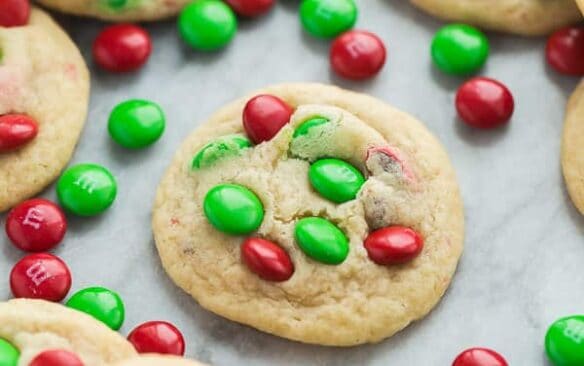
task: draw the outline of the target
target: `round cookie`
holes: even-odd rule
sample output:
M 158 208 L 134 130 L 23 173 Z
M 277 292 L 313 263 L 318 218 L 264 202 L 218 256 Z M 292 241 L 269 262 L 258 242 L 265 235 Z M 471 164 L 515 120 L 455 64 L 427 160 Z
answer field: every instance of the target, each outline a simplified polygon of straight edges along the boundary
M 184 6 L 193 0 L 39 0 L 39 3 L 51 8 L 67 13 L 82 16 L 92 17 L 109 21 L 128 22 L 151 21 L 159 20 L 171 17 L 178 14 Z
M 43 351 L 53 349 L 63 349 L 74 353 L 83 361 L 85 366 L 99 366 L 135 356 L 136 352 L 131 344 L 120 335 L 110 329 L 104 324 L 85 314 L 58 304 L 41 300 L 33 300 L 17 299 L 6 302 L 0 303 L 0 338 L 9 342 L 20 351 L 20 357 L 18 365 L 24 366 L 29 364 L 31 360 Z
M 484 29 L 511 33 L 528 36 L 546 35 L 557 29 L 581 20 L 582 16 L 573 0 L 409 0 L 416 6 L 434 16 L 449 21 L 471 24 Z
M 31 141 L 16 151 L 0 152 L 0 212 L 38 193 L 55 179 L 70 159 L 86 119 L 89 94 L 89 74 L 83 59 L 75 45 L 60 27 L 45 13 L 33 8 L 28 25 L 14 28 L 0 28 L 0 116 L 10 114 L 24 114 L 33 118 L 38 125 L 38 135 Z
M 579 211 L 584 215 L 584 80 L 579 85 L 571 97 L 568 103 L 562 141 L 562 148 L 561 152 L 563 173 L 570 197 Z
M 172 356 L 167 356 L 151 354 L 151 355 L 146 354 L 139 357 L 124 360 L 111 366 L 162 366 L 160 365 L 169 366 L 205 366 L 198 362 L 180 357 Z
M 456 177 L 447 155 L 439 143 L 423 125 L 412 117 L 372 97 L 321 84 L 284 84 L 256 92 L 275 95 L 295 109 L 290 121 L 270 141 L 230 154 L 234 134 L 243 134 L 242 111 L 250 97 L 239 100 L 221 109 L 188 137 L 177 153 L 159 186 L 153 212 L 153 232 L 163 266 L 175 283 L 189 293 L 205 308 L 227 318 L 288 339 L 324 345 L 347 346 L 380 341 L 428 314 L 445 292 L 455 271 L 463 246 L 463 210 Z M 204 212 L 205 197 L 212 188 L 224 183 L 240 184 L 248 188 L 261 200 L 265 211 L 261 225 L 253 235 L 235 236 L 219 232 L 207 219 Z M 311 161 L 323 156 L 340 158 L 352 164 L 368 177 L 354 200 L 339 204 L 325 199 L 311 188 L 307 175 Z M 424 250 L 412 261 L 399 265 L 379 266 L 369 258 L 363 243 L 370 232 L 390 225 L 402 225 L 415 229 L 424 239 Z M 308 257 L 295 240 L 295 230 L 300 218 L 319 217 L 329 220 L 343 232 L 349 244 L 348 253 L 332 250 L 342 263 L 326 264 Z M 244 265 L 240 248 L 245 238 L 258 236 L 276 243 L 286 252 L 294 266 L 294 274 L 287 281 L 273 282 L 262 279 Z M 330 122 L 311 128 L 297 128 L 315 116 Z M 205 148 L 210 141 L 219 141 L 216 150 Z

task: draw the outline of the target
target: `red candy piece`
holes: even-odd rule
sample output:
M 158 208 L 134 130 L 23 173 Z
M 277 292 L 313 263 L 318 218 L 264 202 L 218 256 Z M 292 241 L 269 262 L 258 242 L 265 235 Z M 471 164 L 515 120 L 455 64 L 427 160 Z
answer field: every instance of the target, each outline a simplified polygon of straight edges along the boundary
M 93 47 L 93 56 L 97 64 L 108 71 L 117 72 L 127 72 L 136 70 L 146 63 L 152 51 L 152 45 L 150 35 L 141 27 L 129 24 L 120 24 L 107 27 L 100 33 L 94 42 Z
M 11 151 L 22 147 L 35 138 L 38 133 L 38 126 L 36 121 L 27 115 L 19 114 L 8 114 L 0 116 L 0 153 Z
M 6 225 L 6 233 L 14 245 L 22 250 L 30 252 L 36 252 L 47 251 L 51 249 L 61 242 L 67 230 L 67 224 L 65 216 L 62 210 L 54 203 L 45 199 L 32 199 L 24 202 L 13 208 L 7 216 Z
M 275 281 L 279 282 L 288 280 L 294 272 L 294 267 L 286 251 L 277 245 L 267 240 L 259 238 L 248 238 L 243 244 L 241 248 L 242 257 L 249 269 L 263 279 L 269 281 Z
M 168 354 L 182 356 L 185 351 L 185 344 L 184 339 L 180 331 L 173 325 L 167 322 L 161 321 L 150 321 L 137 326 L 128 336 L 128 340 L 133 344 L 138 353 L 149 353 Z
M 393 226 L 377 230 L 369 234 L 364 243 L 364 245 L 368 253 L 369 258 L 374 262 L 381 265 L 401 264 L 412 260 L 419 255 L 423 248 L 423 239 L 417 232 L 409 228 L 400 226 Z
M 456 357 L 452 365 L 453 366 L 508 366 L 508 364 L 504 358 L 499 354 L 492 350 L 484 348 L 471 348 L 464 351 Z
M 17 298 L 23 298 L 42 299 L 57 302 L 65 298 L 71 286 L 71 275 L 69 270 L 65 263 L 59 258 L 53 255 L 46 253 L 28 255 L 15 264 L 10 274 L 10 284 L 13 295 Z
M 260 15 L 270 10 L 274 3 L 274 0 L 225 0 L 226 3 L 232 8 L 234 12 L 241 16 L 248 17 L 252 17 Z
M 584 76 L 584 27 L 578 26 L 571 26 L 559 30 L 553 33 L 548 39 L 546 47 L 546 60 L 555 70 L 563 74 L 579 76 Z
M 30 4 L 29 0 L 0 0 L 0 26 L 4 27 L 8 27 L 23 26 L 27 24 L 29 19 L 30 11 Z
M 282 127 L 288 123 L 293 112 L 293 109 L 281 99 L 272 95 L 259 95 L 249 100 L 243 111 L 243 124 L 247 134 L 254 143 L 259 143 L 270 140 L 279 132 Z
M 474 127 L 485 129 L 495 128 L 509 121 L 514 111 L 514 100 L 512 95 L 506 86 L 495 80 L 482 77 L 476 77 L 464 83 L 458 90 L 455 103 L 457 111 L 461 119 L 467 124 Z
M 381 147 L 372 147 L 367 150 L 366 160 L 366 164 L 368 169 L 373 168 L 370 164 L 378 163 L 384 171 L 390 172 L 394 171 L 394 166 L 397 166 L 404 176 L 406 178 L 410 181 L 414 181 L 415 177 L 412 170 L 408 166 L 399 155 L 398 151 L 386 146 Z M 375 158 L 378 158 L 376 162 L 373 162 Z
M 83 362 L 76 355 L 71 352 L 64 350 L 47 350 L 39 354 L 30 362 L 29 366 L 84 366 Z
M 386 56 L 386 49 L 381 39 L 373 33 L 357 30 L 352 30 L 341 35 L 334 41 L 330 50 L 330 62 L 333 69 L 336 73 L 345 78 L 357 80 L 370 78 L 377 74 L 385 64 Z

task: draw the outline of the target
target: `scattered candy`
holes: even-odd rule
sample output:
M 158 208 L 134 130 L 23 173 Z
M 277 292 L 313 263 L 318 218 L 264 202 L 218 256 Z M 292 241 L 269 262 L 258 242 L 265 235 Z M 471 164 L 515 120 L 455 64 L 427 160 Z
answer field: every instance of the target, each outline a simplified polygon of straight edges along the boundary
M 452 365 L 453 366 L 509 366 L 505 360 L 501 355 L 494 351 L 489 349 L 483 348 L 471 348 L 464 351 L 457 356 Z
M 288 280 L 294 274 L 294 267 L 290 258 L 286 251 L 272 242 L 261 238 L 247 238 L 244 242 L 241 248 L 242 257 L 248 268 L 262 279 L 269 281 L 277 281 L 279 282 Z
M 57 302 L 65 298 L 71 286 L 71 274 L 69 269 L 65 263 L 59 258 L 53 255 L 46 253 L 30 254 L 15 264 L 10 274 L 10 287 L 15 298 L 23 298 L 40 299 Z
M 165 127 L 165 117 L 161 108 L 155 103 L 144 100 L 137 100 L 133 99 L 121 103 L 114 108 L 110 115 L 108 125 L 108 130 L 111 138 L 123 147 L 132 149 L 141 148 L 151 145 L 159 139 L 164 131 Z
M 300 248 L 306 255 L 319 262 L 327 264 L 340 264 L 345 260 L 349 252 L 349 247 L 348 240 L 343 232 L 336 226 L 327 220 L 317 217 L 309 217 L 298 221 L 295 228 L 295 238 Z
M 385 64 L 386 56 L 386 49 L 381 39 L 374 34 L 369 32 L 357 30 L 353 30 L 340 35 L 333 43 L 330 52 L 330 62 L 333 69 L 336 73 L 345 78 L 357 80 L 370 78 L 377 74 Z
M 584 315 L 574 315 L 559 319 L 550 326 L 545 337 L 545 343 L 546 353 L 555 366 L 577 366 L 584 365 Z
M 329 120 L 323 117 L 314 117 L 304 122 L 298 126 L 294 132 L 293 137 L 296 137 L 303 136 L 307 135 L 312 128 L 329 123 Z
M 381 229 L 371 232 L 364 242 L 364 246 L 368 253 L 369 258 L 374 262 L 380 265 L 389 265 L 406 263 L 412 260 L 420 254 L 423 248 L 423 239 L 419 234 L 410 228 L 399 226 L 393 226 Z
M 78 164 L 66 170 L 59 179 L 57 183 L 57 193 L 60 204 L 68 211 L 80 216 L 93 216 L 101 213 L 112 205 L 117 194 L 117 186 L 114 176 L 105 168 L 96 164 Z
M 200 0 L 191 3 L 184 8 L 179 16 L 178 23 L 179 32 L 183 40 L 194 49 L 205 51 L 210 51 L 219 49 L 227 45 L 234 38 L 237 28 L 237 21 L 234 13 L 229 6 L 220 0 Z
M 332 38 L 352 28 L 356 22 L 358 11 L 354 0 L 303 0 L 300 6 L 300 19 L 306 31 L 315 36 L 325 38 Z
M 384 172 L 393 174 L 397 176 L 402 176 L 408 180 L 413 181 L 415 177 L 411 170 L 398 155 L 397 151 L 387 146 L 383 146 L 379 147 L 373 147 L 368 149 L 366 159 L 366 167 L 370 174 L 377 175 Z
M 38 125 L 36 121 L 27 115 L 19 114 L 6 114 L 0 116 L 0 153 L 8 152 L 22 147 L 34 139 L 38 133 Z
M 271 9 L 274 4 L 274 0 L 225 0 L 226 3 L 232 8 L 234 12 L 241 16 L 246 17 L 253 17 L 258 16 L 265 13 Z
M 580 26 L 573 26 L 561 29 L 553 33 L 548 39 L 545 52 L 547 61 L 549 65 L 562 74 L 580 76 L 584 76 L 584 27 Z
M 232 184 L 222 184 L 214 187 L 207 193 L 204 202 L 204 212 L 207 218 L 214 227 L 220 231 L 231 234 L 247 234 L 255 230 L 261 225 L 264 215 L 264 211 L 263 204 L 253 192 L 243 186 Z
M 514 100 L 512 95 L 506 86 L 496 80 L 482 77 L 476 77 L 464 83 L 458 90 L 455 103 L 457 111 L 461 119 L 466 123 L 471 126 L 484 129 L 495 128 L 509 121 L 514 111 Z
M 129 24 L 120 24 L 106 27 L 98 36 L 94 42 L 93 47 L 93 55 L 94 59 L 98 65 L 107 70 L 113 72 L 128 72 L 137 70 L 145 64 L 149 57 L 152 51 L 152 44 L 150 36 L 146 30 L 138 26 Z
M 8 27 L 23 26 L 27 24 L 29 19 L 30 13 L 30 0 L 2 0 L 0 3 L 0 27 Z M 1 363 L 0 361 L 0 365 L 5 366 Z
M 185 344 L 183 336 L 179 330 L 173 325 L 167 322 L 161 321 L 150 321 L 137 326 L 128 336 L 128 341 L 132 343 L 138 353 L 147 353 L 168 354 L 180 356 L 184 355 L 185 349 Z
M 355 199 L 357 194 L 365 182 L 363 174 L 356 168 L 350 164 L 342 160 L 336 159 L 322 159 L 315 162 L 310 166 L 309 173 L 309 179 L 313 188 L 324 197 L 329 200 L 338 203 L 343 203 Z
M 0 365 L 5 366 L 17 366 L 20 357 L 20 353 L 18 349 L 14 347 L 11 343 L 1 338 L 0 339 Z
M 82 362 L 78 356 L 71 352 L 66 350 L 47 350 L 42 352 L 35 357 L 28 366 L 84 366 L 83 362 Z
M 114 330 L 119 330 L 124 320 L 125 314 L 124 304 L 118 294 L 108 289 L 101 287 L 90 287 L 77 292 L 67 301 L 66 306 L 80 311 L 92 316 L 105 324 L 110 328 Z
M 62 241 L 67 229 L 67 222 L 63 211 L 54 203 L 45 199 L 30 199 L 13 208 L 9 213 L 6 220 L 6 232 L 12 243 L 21 250 L 29 252 L 38 252 L 47 251 L 53 248 Z
M 230 135 L 221 137 L 216 140 L 209 143 L 199 150 L 193 159 L 192 164 L 193 169 L 202 169 L 211 166 L 223 158 L 237 156 L 244 150 L 252 146 L 252 143 L 246 137 L 239 135 Z
M 243 124 L 247 134 L 255 144 L 271 140 L 290 120 L 293 110 L 288 104 L 276 96 L 270 95 L 258 95 L 247 102 L 243 112 Z
M 489 45 L 488 40 L 484 34 L 479 30 L 471 26 L 463 24 L 451 24 L 440 29 L 433 38 L 431 49 L 432 58 L 436 66 L 444 72 L 449 74 L 460 75 L 467 75 L 477 72 L 486 62 L 489 52 Z

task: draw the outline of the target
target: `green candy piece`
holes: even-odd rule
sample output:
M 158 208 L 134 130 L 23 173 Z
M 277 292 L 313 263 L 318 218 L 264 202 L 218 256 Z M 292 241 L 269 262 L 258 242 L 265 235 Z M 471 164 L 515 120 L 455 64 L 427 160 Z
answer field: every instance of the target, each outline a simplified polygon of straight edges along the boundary
M 295 130 L 293 134 L 293 138 L 307 135 L 309 132 L 309 130 L 317 126 L 323 125 L 330 122 L 327 118 L 321 117 L 314 117 L 299 125 Z
M 300 7 L 300 19 L 306 31 L 315 36 L 323 38 L 332 38 L 352 28 L 357 20 L 358 11 L 354 0 L 303 0 Z
M 446 73 L 456 75 L 468 75 L 476 72 L 483 67 L 489 54 L 489 43 L 487 37 L 478 29 L 468 25 L 462 24 L 452 24 L 443 27 L 437 32 L 432 41 L 431 50 L 432 59 L 437 67 Z
M 114 330 L 119 330 L 124 322 L 125 314 L 124 304 L 118 294 L 108 289 L 101 287 L 89 287 L 77 292 L 67 301 L 66 306 L 85 313 L 104 323 L 110 328 Z
M 78 164 L 67 169 L 58 180 L 56 189 L 59 202 L 64 208 L 70 212 L 80 216 L 93 216 L 101 213 L 111 206 L 115 199 L 117 194 L 117 187 L 115 179 L 111 173 L 105 168 L 96 164 Z
M 347 162 L 337 159 L 321 159 L 312 164 L 309 170 L 309 179 L 312 187 L 324 197 L 329 200 L 338 203 L 343 203 L 354 199 L 364 183 L 365 179 L 362 173 L 356 168 Z
M 299 246 L 306 255 L 319 262 L 334 265 L 342 263 L 348 255 L 349 251 L 349 247 L 348 240 L 343 232 L 336 226 L 330 222 L 324 219 L 316 217 L 309 217 L 298 221 L 295 228 L 295 238 Z
M 546 353 L 555 366 L 580 366 L 584 365 L 584 315 L 574 315 L 559 319 L 550 326 L 545 337 L 545 343 Z
M 112 9 L 118 10 L 123 8 L 127 6 L 128 0 L 106 0 L 102 1 L 106 4 L 106 6 Z
M 4 339 L 0 338 L 0 366 L 17 366 L 20 356 L 19 350 L 10 343 Z
M 128 100 L 116 106 L 111 113 L 108 124 L 108 131 L 113 140 L 123 147 L 133 149 L 146 147 L 157 141 L 161 136 L 165 128 L 165 117 L 161 108 L 156 104 L 152 102 L 143 100 Z
M 227 157 L 231 157 L 239 155 L 241 151 L 252 146 L 251 141 L 245 137 L 240 135 L 229 135 L 221 137 L 216 140 L 209 143 L 199 150 L 193 159 L 192 164 L 193 169 L 199 169 L 208 167 L 214 165 L 217 161 Z
M 261 225 L 264 215 L 264 210 L 263 205 L 259 198 L 251 191 L 245 187 L 233 184 L 222 184 L 214 187 L 207 193 L 204 199 L 204 212 L 207 218 L 214 227 L 220 231 L 230 234 L 238 235 L 251 233 L 257 229 Z
M 179 32 L 183 40 L 194 49 L 205 51 L 210 51 L 219 49 L 227 45 L 235 35 L 237 28 L 237 21 L 234 13 L 229 6 L 220 0 L 199 0 L 191 3 L 184 8 L 179 16 L 178 23 Z

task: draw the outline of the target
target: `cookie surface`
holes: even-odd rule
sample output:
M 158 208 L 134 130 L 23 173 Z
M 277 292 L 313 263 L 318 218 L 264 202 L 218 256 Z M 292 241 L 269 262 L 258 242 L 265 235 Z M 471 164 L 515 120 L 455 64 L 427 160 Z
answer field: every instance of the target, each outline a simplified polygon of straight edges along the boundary
M 530 36 L 541 35 L 546 35 L 561 27 L 574 23 L 580 20 L 582 16 L 573 0 L 409 0 L 416 6 L 432 15 L 449 21 L 467 23 L 485 29 Z
M 110 329 L 102 323 L 83 313 L 68 308 L 59 304 L 38 300 L 30 300 L 18 299 L 0 303 L 0 337 L 14 345 L 20 352 L 19 366 L 27 366 L 31 360 L 43 351 L 51 349 L 61 349 L 71 351 L 81 358 L 86 366 L 98 366 L 119 361 L 136 355 L 133 346 L 120 335 Z
M 279 97 L 296 109 L 290 121 L 272 140 L 248 149 L 241 155 L 222 159 L 211 166 L 199 169 L 191 168 L 193 157 L 207 143 L 223 136 L 243 133 L 242 110 L 248 98 L 237 101 L 222 109 L 188 137 L 177 153 L 159 186 L 153 213 L 153 228 L 156 243 L 164 268 L 177 285 L 193 296 L 203 307 L 227 318 L 285 338 L 316 344 L 346 346 L 379 341 L 392 335 L 428 313 L 437 303 L 447 288 L 455 271 L 463 247 L 463 211 L 455 174 L 443 148 L 424 126 L 413 118 L 371 97 L 320 84 L 288 84 L 274 87 L 253 94 L 268 93 Z M 271 282 L 261 279 L 243 264 L 240 247 L 246 237 L 223 234 L 210 225 L 203 212 L 203 199 L 212 187 L 223 183 L 236 183 L 247 187 L 257 195 L 264 205 L 265 215 L 256 235 L 277 243 L 287 252 L 294 266 L 294 274 L 285 282 Z M 355 200 L 339 204 L 324 199 L 311 188 L 307 177 L 310 155 L 324 153 L 347 160 L 362 170 L 372 171 Z M 294 240 L 294 227 L 300 218 L 318 216 L 334 222 L 349 239 L 349 254 L 340 265 L 327 265 L 308 258 Z M 371 230 L 394 224 L 415 228 L 425 239 L 424 249 L 416 259 L 406 264 L 393 266 L 376 265 L 369 257 L 362 243 Z M 332 134 L 291 144 L 294 129 L 305 120 L 316 115 L 327 117 L 338 129 Z M 401 164 L 370 164 L 364 161 L 367 149 L 377 144 L 391 146 L 401 158 Z
M 180 357 L 171 356 L 155 355 L 142 355 L 142 356 L 124 360 L 113 365 L 112 366 L 177 366 L 205 366 L 198 362 Z
M 0 153 L 0 212 L 9 208 L 17 203 L 38 193 L 55 179 L 70 159 L 86 119 L 89 94 L 89 72 L 77 48 L 65 33 L 48 15 L 37 9 L 33 9 L 28 26 L 9 28 L 0 27 L 0 45 L 2 57 L 0 63 L 0 115 L 16 113 L 30 115 L 38 124 L 38 136 L 19 150 Z
M 571 97 L 568 103 L 562 141 L 562 165 L 565 181 L 571 198 L 578 210 L 584 215 L 584 82 L 581 82 Z
M 183 7 L 193 0 L 39 0 L 39 3 L 56 10 L 75 15 L 92 17 L 104 20 L 113 21 L 129 21 L 133 22 L 142 21 L 153 21 L 168 18 L 178 14 Z
M 584 13 L 584 0 L 576 0 L 577 3 L 582 12 Z

